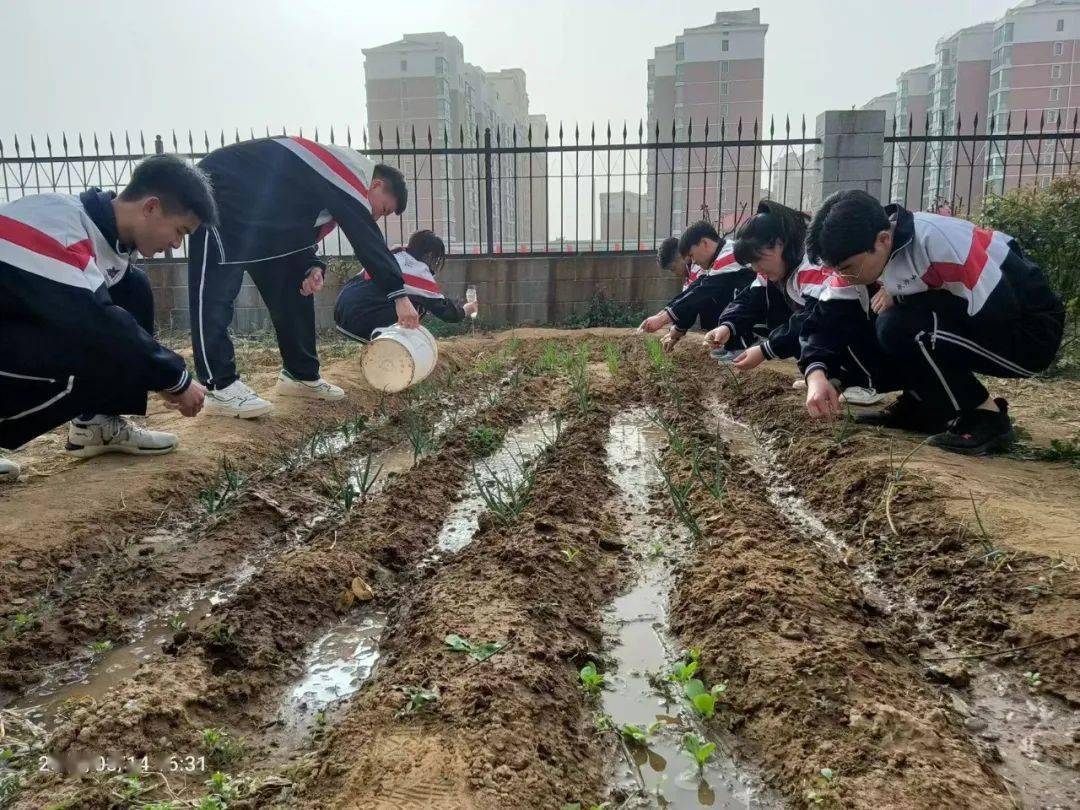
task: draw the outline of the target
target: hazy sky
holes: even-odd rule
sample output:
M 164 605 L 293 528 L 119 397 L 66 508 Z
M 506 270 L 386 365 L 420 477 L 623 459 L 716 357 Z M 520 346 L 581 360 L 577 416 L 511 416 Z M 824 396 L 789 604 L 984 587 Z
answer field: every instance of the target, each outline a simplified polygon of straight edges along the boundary
M 401 33 L 442 30 L 461 39 L 466 59 L 488 70 L 519 66 L 525 70 L 532 109 L 558 122 L 631 122 L 632 132 L 645 112 L 646 59 L 685 28 L 710 23 L 715 12 L 759 5 L 766 24 L 765 114 L 807 114 L 810 132 L 815 114 L 827 108 L 848 108 L 894 88 L 898 72 L 932 60 L 935 39 L 960 27 L 995 18 L 1017 0 L 760 0 L 743 3 L 694 0 L 509 0 L 491 4 L 461 0 L 389 2 L 330 0 L 308 3 L 279 0 L 94 0 L 0 0 L 0 139 L 48 132 L 145 130 L 147 134 L 169 130 L 286 127 L 357 129 L 365 120 L 362 48 L 400 39 Z

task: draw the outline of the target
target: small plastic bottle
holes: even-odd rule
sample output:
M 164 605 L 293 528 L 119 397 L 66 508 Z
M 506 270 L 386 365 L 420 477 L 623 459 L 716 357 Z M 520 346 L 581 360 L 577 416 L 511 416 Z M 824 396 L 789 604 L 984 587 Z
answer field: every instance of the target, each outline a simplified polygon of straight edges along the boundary
M 477 301 L 477 292 L 475 286 L 471 285 L 467 287 L 466 294 L 466 299 L 467 303 L 475 304 Z M 474 321 L 477 317 L 478 313 L 475 309 L 470 316 Z

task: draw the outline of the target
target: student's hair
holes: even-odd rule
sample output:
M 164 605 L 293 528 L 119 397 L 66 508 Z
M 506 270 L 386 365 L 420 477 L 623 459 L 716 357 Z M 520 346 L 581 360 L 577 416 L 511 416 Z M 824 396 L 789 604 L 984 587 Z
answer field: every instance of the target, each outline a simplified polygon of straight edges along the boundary
M 218 210 L 209 179 L 202 170 L 173 155 L 160 154 L 147 157 L 134 168 L 130 181 L 119 195 L 119 199 L 130 202 L 144 199 L 152 196 L 160 199 L 164 212 L 170 215 L 192 213 L 205 225 L 216 225 L 218 220 Z
M 783 244 L 782 257 L 785 267 L 785 275 L 799 266 L 803 258 L 809 215 L 771 200 L 764 200 L 759 203 L 756 214 L 739 229 L 734 247 L 734 255 L 740 265 L 749 265 L 760 257 L 765 249 L 776 247 L 778 242 Z
M 863 190 L 846 190 L 837 192 L 824 201 L 813 217 L 807 234 L 807 253 L 811 260 L 836 267 L 854 255 L 873 250 L 878 233 L 890 229 L 890 221 L 881 203 L 873 196 Z
M 405 251 L 415 259 L 427 265 L 434 275 L 439 272 L 445 260 L 446 252 L 443 240 L 431 230 L 420 230 L 413 233 L 405 247 Z
M 679 238 L 672 236 L 663 240 L 659 248 L 657 255 L 657 261 L 659 266 L 664 269 L 668 269 L 677 256 L 681 255 L 679 251 Z
M 380 180 L 388 185 L 397 203 L 395 213 L 400 216 L 406 209 L 408 201 L 408 191 L 403 174 L 397 168 L 381 163 L 376 165 L 373 171 L 373 180 Z
M 689 255 L 690 249 L 706 238 L 719 242 L 720 237 L 715 227 L 709 221 L 703 220 L 690 225 L 681 235 L 679 239 L 679 250 L 682 255 Z

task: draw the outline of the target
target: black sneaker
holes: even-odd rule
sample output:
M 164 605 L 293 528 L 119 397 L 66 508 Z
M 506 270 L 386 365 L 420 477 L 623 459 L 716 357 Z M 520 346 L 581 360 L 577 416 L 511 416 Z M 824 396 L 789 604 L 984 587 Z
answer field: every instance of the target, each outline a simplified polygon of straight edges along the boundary
M 1007 451 L 1016 438 L 1008 414 L 1007 402 L 1002 398 L 994 398 L 999 410 L 995 412 L 982 409 L 978 409 L 966 412 L 957 417 L 947 431 L 931 436 L 928 443 L 939 448 L 967 455 L 983 455 L 996 451 Z
M 949 428 L 949 415 L 927 407 L 926 403 L 916 399 L 910 392 L 904 392 L 893 403 L 878 411 L 856 413 L 854 419 L 857 424 L 892 428 L 921 433 L 936 434 Z

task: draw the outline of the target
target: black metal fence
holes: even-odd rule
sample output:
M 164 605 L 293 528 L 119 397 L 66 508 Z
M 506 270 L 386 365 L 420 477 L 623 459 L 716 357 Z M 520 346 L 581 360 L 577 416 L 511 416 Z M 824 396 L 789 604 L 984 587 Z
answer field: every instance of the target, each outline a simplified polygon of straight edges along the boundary
M 388 242 L 401 243 L 416 229 L 432 229 L 444 239 L 451 254 L 510 255 L 653 251 L 662 240 L 701 218 L 712 220 L 722 232 L 732 232 L 764 196 L 810 212 L 820 199 L 821 179 L 814 160 L 819 139 L 807 135 L 805 117 L 794 127 L 789 119 L 763 127 L 757 122 L 639 122 L 637 127 L 510 127 L 497 129 L 417 130 L 353 134 L 326 131 L 326 142 L 350 147 L 402 170 L 410 189 L 409 207 L 401 217 L 390 216 L 381 223 Z M 1074 172 L 1080 111 L 1069 109 L 1064 115 L 996 113 L 986 126 L 976 114 L 966 123 L 928 115 L 921 121 L 896 121 L 884 139 L 882 201 L 899 200 L 910 208 L 971 216 L 988 196 Z M 89 136 L 0 139 L 0 186 L 3 202 L 42 192 L 75 193 L 92 186 L 119 191 L 127 182 L 135 164 L 150 153 L 173 152 L 195 162 L 216 147 L 287 132 L 248 133 L 156 136 L 154 140 Z M 323 252 L 334 257 L 352 252 L 339 230 L 323 242 Z M 320 141 L 318 128 L 306 135 Z
M 927 210 L 967 217 L 977 213 L 985 199 L 1027 185 L 1046 186 L 1056 177 L 1073 173 L 1077 169 L 1076 156 L 1080 110 L 1072 108 L 1064 110 L 1039 110 L 991 114 L 988 120 L 974 113 L 965 124 L 960 116 L 954 121 L 943 116 L 927 113 L 922 120 L 893 121 L 892 134 L 885 137 L 885 176 L 883 198 L 900 201 L 913 210 Z
M 331 128 L 326 141 L 347 146 L 402 170 L 410 189 L 409 207 L 401 217 L 390 216 L 381 223 L 389 242 L 404 242 L 415 229 L 429 228 L 444 238 L 451 254 L 528 255 L 560 253 L 652 251 L 667 236 L 679 233 L 689 223 L 705 217 L 730 232 L 763 196 L 781 196 L 792 204 L 808 209 L 817 180 L 811 148 L 819 141 L 807 136 L 805 118 L 794 133 L 789 119 L 780 130 L 773 120 L 766 134 L 758 123 L 694 121 L 662 127 L 657 121 L 618 128 L 518 128 L 424 131 L 362 133 L 356 142 L 347 128 L 343 142 Z M 214 148 L 252 138 L 287 133 L 267 130 L 216 134 L 156 136 L 149 144 L 140 132 L 135 146 L 126 132 L 121 139 L 73 136 L 0 140 L 0 188 L 5 202 L 30 194 L 49 192 L 75 193 L 92 186 L 119 191 L 126 183 L 136 163 L 148 154 L 172 152 L 196 162 Z M 336 231 L 322 245 L 328 255 L 348 255 L 348 242 Z M 306 135 L 319 141 L 317 128 Z

